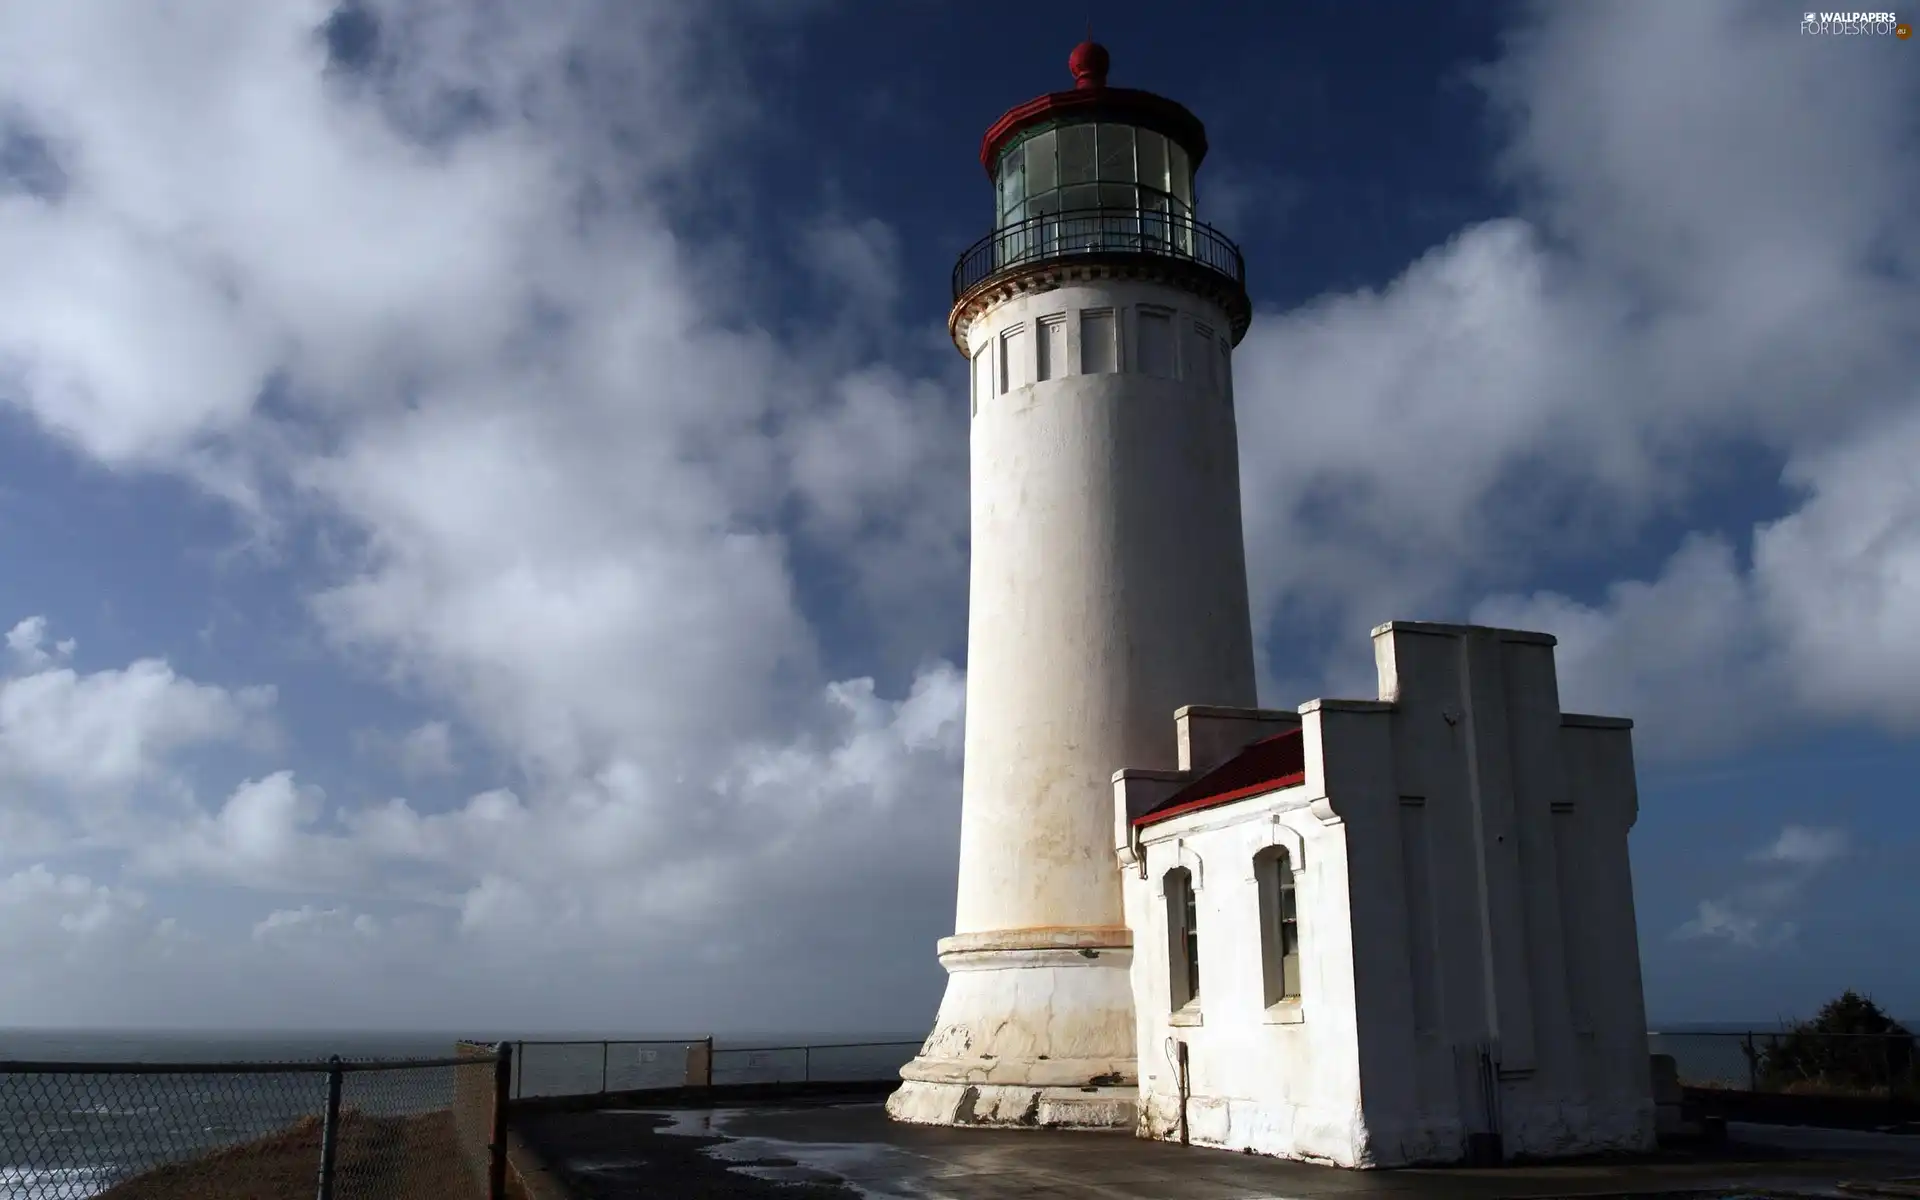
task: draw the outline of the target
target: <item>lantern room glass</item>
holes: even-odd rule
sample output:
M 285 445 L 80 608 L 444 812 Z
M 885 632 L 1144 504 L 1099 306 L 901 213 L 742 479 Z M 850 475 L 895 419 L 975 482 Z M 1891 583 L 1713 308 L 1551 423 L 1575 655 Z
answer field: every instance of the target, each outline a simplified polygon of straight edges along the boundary
M 998 258 L 1006 263 L 1076 251 L 1161 249 L 1183 254 L 1191 252 L 1193 209 L 1192 172 L 1187 151 L 1156 131 L 1122 123 L 1065 123 L 1029 133 L 1003 150 L 996 174 Z

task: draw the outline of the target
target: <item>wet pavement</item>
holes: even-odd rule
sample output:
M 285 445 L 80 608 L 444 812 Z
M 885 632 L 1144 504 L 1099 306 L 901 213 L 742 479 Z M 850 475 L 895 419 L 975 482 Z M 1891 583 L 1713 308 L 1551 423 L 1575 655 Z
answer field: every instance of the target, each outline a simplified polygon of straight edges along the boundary
M 531 1114 L 515 1121 L 519 1133 L 581 1200 L 611 1200 L 615 1197 L 783 1197 L 787 1200 L 942 1200 L 1126 1198 L 1136 1200 L 1286 1200 L 1365 1196 L 1479 1198 L 1843 1196 L 1875 1195 L 1875 1191 L 1841 1191 L 1840 1184 L 1920 1177 L 1920 1137 L 1731 1124 L 1728 1146 L 1710 1151 L 1665 1151 L 1650 1158 L 1479 1169 L 1451 1168 L 1357 1172 L 1217 1150 L 1138 1140 L 1126 1134 L 1035 1130 L 997 1131 L 903 1126 L 887 1120 L 879 1104 L 863 1099 L 839 1103 L 826 1099 L 777 1106 L 695 1109 L 620 1108 L 588 1112 Z

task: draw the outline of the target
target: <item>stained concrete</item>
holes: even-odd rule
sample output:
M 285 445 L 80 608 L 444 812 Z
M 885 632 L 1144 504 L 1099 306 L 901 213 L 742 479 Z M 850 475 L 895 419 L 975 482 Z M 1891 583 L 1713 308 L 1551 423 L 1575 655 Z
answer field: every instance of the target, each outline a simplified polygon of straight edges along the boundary
M 1714 1152 L 1671 1150 L 1640 1159 L 1477 1169 L 1450 1168 L 1360 1172 L 1132 1138 L 1123 1132 L 1003 1131 L 903 1125 L 886 1119 L 879 1103 L 824 1100 L 776 1107 L 679 1109 L 626 1108 L 594 1112 L 529 1114 L 515 1125 L 582 1200 L 637 1196 L 962 1200 L 1118 1197 L 1142 1200 L 1283 1200 L 1368 1196 L 1476 1198 L 1644 1196 L 1688 1197 L 1841 1196 L 1840 1183 L 1920 1177 L 1920 1137 L 1733 1125 L 1728 1147 Z

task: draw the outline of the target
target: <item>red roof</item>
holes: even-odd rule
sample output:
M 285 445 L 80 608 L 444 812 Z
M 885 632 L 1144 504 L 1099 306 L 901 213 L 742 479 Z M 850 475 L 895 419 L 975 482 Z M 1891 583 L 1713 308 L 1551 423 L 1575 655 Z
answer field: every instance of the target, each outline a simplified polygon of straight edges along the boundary
M 1305 779 L 1304 745 L 1300 728 L 1294 728 L 1256 741 L 1231 758 L 1217 766 L 1134 820 L 1135 827 L 1150 825 L 1180 815 L 1303 783 Z
M 1107 87 L 1105 82 L 1109 58 L 1104 48 L 1088 41 L 1075 48 L 1068 63 L 1077 83 L 1074 89 L 1041 96 L 1009 110 L 986 132 L 981 145 L 981 160 L 990 178 L 994 176 L 1000 151 L 1021 131 L 1060 117 L 1082 122 L 1111 121 L 1149 129 L 1169 137 L 1186 150 L 1192 170 L 1197 170 L 1208 149 L 1204 126 L 1187 108 L 1172 100 L 1141 90 Z

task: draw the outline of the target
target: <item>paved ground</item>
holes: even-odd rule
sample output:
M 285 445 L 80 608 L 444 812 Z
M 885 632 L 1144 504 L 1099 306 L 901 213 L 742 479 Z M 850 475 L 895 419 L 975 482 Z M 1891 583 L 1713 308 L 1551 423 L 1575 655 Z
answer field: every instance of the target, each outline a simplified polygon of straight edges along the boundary
M 1477 1198 L 1824 1196 L 1840 1196 L 1839 1182 L 1920 1177 L 1920 1138 L 1733 1125 L 1729 1147 L 1714 1154 L 1667 1152 L 1650 1161 L 1356 1173 L 1228 1152 L 1137 1140 L 1125 1134 L 967 1130 L 902 1126 L 887 1121 L 878 1104 L 818 1102 L 772 1107 L 689 1110 L 629 1109 L 529 1116 L 520 1132 L 584 1200 L 639 1196 L 708 1197 L 783 1197 L 787 1200 L 1001 1200 L 1089 1200 L 1095 1196 L 1148 1200 L 1309 1200 L 1371 1196 Z

